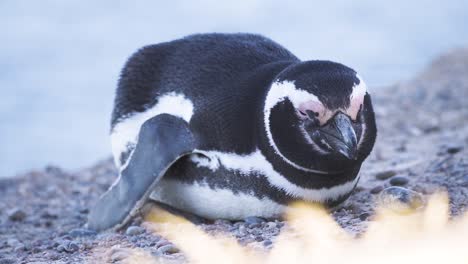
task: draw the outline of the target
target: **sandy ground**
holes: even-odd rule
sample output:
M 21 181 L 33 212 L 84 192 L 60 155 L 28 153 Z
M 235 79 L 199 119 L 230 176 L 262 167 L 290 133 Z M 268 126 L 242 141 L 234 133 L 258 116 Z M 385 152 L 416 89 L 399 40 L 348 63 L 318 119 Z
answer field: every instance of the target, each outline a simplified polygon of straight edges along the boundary
M 405 199 L 412 189 L 423 197 L 438 190 L 445 190 L 449 193 L 452 216 L 458 215 L 466 209 L 468 200 L 468 49 L 458 49 L 437 59 L 423 72 L 413 79 L 385 88 L 377 88 L 371 91 L 376 109 L 379 132 L 376 147 L 361 171 L 361 182 L 352 197 L 331 212 L 340 225 L 353 234 L 362 234 L 372 217 L 376 203 L 383 189 L 392 186 L 401 186 L 406 189 L 396 190 L 398 198 Z M 110 159 L 106 159 L 89 168 L 76 172 L 69 172 L 53 166 L 18 177 L 0 180 L 0 264 L 13 263 L 84 263 L 120 262 L 128 257 L 127 249 L 140 249 L 150 255 L 171 262 L 184 261 L 184 256 L 170 241 L 141 227 L 141 219 L 135 219 L 130 227 L 120 232 L 97 234 L 83 228 L 91 205 L 108 187 L 116 176 L 116 171 Z M 219 220 L 212 222 L 204 222 L 200 219 L 195 219 L 200 227 L 209 233 L 224 232 L 236 237 L 241 244 L 267 249 L 271 247 L 276 237 L 286 223 L 279 220 L 267 220 L 251 217 L 244 221 L 234 222 Z M 393 192 L 387 189 L 383 192 Z

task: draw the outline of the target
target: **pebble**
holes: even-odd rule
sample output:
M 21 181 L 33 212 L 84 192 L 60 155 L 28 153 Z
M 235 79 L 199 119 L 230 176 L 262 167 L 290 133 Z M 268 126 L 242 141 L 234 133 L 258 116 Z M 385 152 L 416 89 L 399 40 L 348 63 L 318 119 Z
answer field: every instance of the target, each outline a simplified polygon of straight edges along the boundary
M 157 252 L 162 255 L 163 254 L 169 254 L 178 253 L 179 251 L 179 249 L 175 247 L 175 246 L 171 244 L 167 244 L 157 249 Z
M 141 234 L 145 232 L 145 229 L 143 227 L 137 226 L 131 226 L 129 227 L 128 227 L 125 233 L 127 234 L 125 235 L 133 236 Z
M 15 247 L 13 251 L 16 252 L 26 251 L 27 249 L 27 247 L 23 244 L 21 243 L 16 246 Z
M 378 186 L 373 187 L 370 191 L 371 194 L 377 194 L 381 192 L 384 188 L 384 187 L 380 185 Z
M 156 241 L 156 246 L 157 248 L 167 245 L 171 244 L 168 240 L 164 239 L 159 240 L 157 243 Z
M 79 246 L 74 242 L 69 241 L 65 241 L 65 242 L 61 244 L 57 247 L 57 250 L 58 252 L 62 252 L 73 253 L 79 250 Z
M 388 170 L 386 171 L 380 172 L 375 175 L 375 178 L 381 180 L 385 180 L 394 176 L 395 174 L 396 176 L 396 172 L 392 170 Z
M 267 247 L 272 245 L 273 244 L 271 240 L 268 239 L 263 241 L 263 246 Z
M 121 261 L 129 257 L 130 255 L 130 253 L 126 250 L 116 250 L 118 251 L 114 251 L 110 256 L 110 262 L 114 263 L 117 262 Z
M 264 240 L 262 236 L 256 236 L 255 239 L 256 240 L 254 241 L 261 242 Z
M 362 222 L 363 221 L 367 220 L 370 216 L 371 215 L 367 212 L 363 212 L 365 213 L 361 213 L 359 216 L 359 218 Z
M 454 154 L 460 152 L 463 148 L 463 146 L 462 145 L 458 145 L 455 144 L 447 146 L 447 150 L 446 148 L 447 153 L 452 154 Z
M 72 242 L 68 243 L 66 248 L 64 249 L 68 252 L 71 253 L 75 252 L 79 250 L 79 248 L 78 244 L 75 243 L 75 242 Z
M 266 220 L 262 218 L 254 216 L 249 216 L 244 219 L 244 222 L 249 225 L 256 224 L 261 224 L 265 222 L 266 222 Z
M 23 210 L 16 208 L 15 208 L 8 212 L 8 218 L 12 221 L 22 221 L 26 218 L 26 214 Z
M 402 186 L 406 185 L 409 181 L 408 178 L 407 178 L 403 176 L 397 176 L 390 179 L 390 184 L 393 186 Z
M 98 234 L 95 231 L 83 228 L 78 228 L 71 230 L 68 234 L 72 237 L 81 237 L 92 236 Z
M 54 212 L 52 212 L 48 210 L 44 211 L 41 215 L 41 218 L 48 219 L 56 219 L 58 218 L 58 214 Z
M 397 211 L 400 211 L 408 209 L 418 209 L 423 206 L 425 201 L 423 195 L 417 192 L 401 187 L 388 187 L 382 191 L 378 197 L 378 203 L 388 208 L 393 209 Z
M 12 264 L 16 263 L 16 260 L 11 258 L 0 258 L 0 264 Z
M 9 247 L 13 247 L 14 248 L 20 245 L 22 245 L 22 244 L 19 240 L 12 238 L 10 240 L 9 238 L 6 242 L 6 243 Z
M 231 225 L 231 222 L 228 220 L 222 219 L 218 219 L 214 221 L 215 226 L 216 225 L 220 225 L 229 226 Z

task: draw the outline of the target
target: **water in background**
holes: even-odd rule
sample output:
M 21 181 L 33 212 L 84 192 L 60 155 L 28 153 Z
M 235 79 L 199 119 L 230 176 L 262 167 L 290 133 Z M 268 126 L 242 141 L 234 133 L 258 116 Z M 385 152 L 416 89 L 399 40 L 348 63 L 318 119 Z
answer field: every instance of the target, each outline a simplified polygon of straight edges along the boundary
M 429 2 L 424 0 L 368 1 L 273 1 L 267 0 L 221 1 L 214 0 L 192 1 L 188 0 L 170 1 L 86 1 L 82 0 L 56 1 L 50 0 L 34 1 L 2 0 L 0 4 L 0 24 L 2 28 L 0 35 L 0 176 L 8 176 L 51 163 L 73 169 L 92 164 L 95 160 L 110 156 L 108 134 L 113 95 L 120 69 L 129 55 L 142 45 L 164 41 L 199 32 L 251 32 L 264 34 L 282 44 L 303 59 L 328 59 L 341 62 L 357 69 L 371 87 L 383 86 L 414 75 L 435 56 L 451 48 L 466 45 L 468 41 L 468 2 L 451 0 Z

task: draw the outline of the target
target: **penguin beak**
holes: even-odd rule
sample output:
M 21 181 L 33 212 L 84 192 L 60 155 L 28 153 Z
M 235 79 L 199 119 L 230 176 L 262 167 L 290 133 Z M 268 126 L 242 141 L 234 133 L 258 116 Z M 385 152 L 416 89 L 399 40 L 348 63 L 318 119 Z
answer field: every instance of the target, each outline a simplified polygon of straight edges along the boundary
M 323 140 L 334 150 L 347 158 L 351 160 L 356 160 L 357 156 L 357 140 L 356 135 L 349 117 L 342 113 L 337 113 L 328 123 L 328 124 L 321 128 L 319 130 Z

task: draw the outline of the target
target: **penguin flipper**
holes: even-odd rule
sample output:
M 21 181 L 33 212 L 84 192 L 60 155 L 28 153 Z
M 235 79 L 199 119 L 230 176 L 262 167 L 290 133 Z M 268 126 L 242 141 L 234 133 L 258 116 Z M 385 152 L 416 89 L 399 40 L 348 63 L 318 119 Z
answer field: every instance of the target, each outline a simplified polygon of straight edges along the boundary
M 139 210 L 143 206 L 154 187 L 173 163 L 183 156 L 192 152 L 196 147 L 195 141 L 186 121 L 178 117 L 167 114 L 160 114 L 146 121 L 141 127 L 136 147 L 129 159 L 128 165 L 121 172 L 118 178 L 104 195 L 102 195 L 90 213 L 88 220 L 88 228 L 100 231 L 108 229 L 118 229 L 125 225 Z

